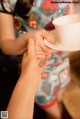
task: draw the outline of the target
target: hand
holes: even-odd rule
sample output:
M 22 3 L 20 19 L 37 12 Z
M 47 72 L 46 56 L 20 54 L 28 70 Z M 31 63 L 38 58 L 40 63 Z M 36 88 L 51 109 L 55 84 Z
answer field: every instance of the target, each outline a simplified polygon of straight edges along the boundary
M 39 59 L 37 59 L 35 52 L 34 44 L 34 40 L 33 39 L 29 39 L 28 44 L 28 49 L 25 53 L 23 57 L 22 63 L 22 67 L 21 76 L 26 78 L 27 81 L 28 79 L 28 83 L 29 83 L 36 86 L 37 87 L 39 85 L 41 77 L 41 71 L 47 66 L 48 62 L 46 60 L 44 64 L 40 66 L 39 64 L 41 60 Z
M 53 36 L 49 31 L 43 30 L 39 30 L 35 31 L 33 38 L 34 38 L 36 46 L 36 51 L 40 50 L 41 51 L 48 54 L 48 53 L 52 53 L 56 51 L 54 50 L 53 50 L 47 47 L 44 43 L 44 38 L 49 42 L 50 42 L 54 41 L 54 37 Z
M 42 58 L 42 59 L 46 58 L 49 54 L 56 52 L 56 51 L 49 48 L 44 44 L 44 38 L 48 40 L 50 42 L 54 41 L 54 38 L 52 34 L 48 31 L 41 29 L 43 30 L 35 30 L 31 32 L 30 31 L 30 36 L 29 37 L 34 39 L 35 45 L 35 49 L 36 53 L 38 56 L 38 58 Z M 26 35 L 27 35 L 27 34 L 26 33 Z

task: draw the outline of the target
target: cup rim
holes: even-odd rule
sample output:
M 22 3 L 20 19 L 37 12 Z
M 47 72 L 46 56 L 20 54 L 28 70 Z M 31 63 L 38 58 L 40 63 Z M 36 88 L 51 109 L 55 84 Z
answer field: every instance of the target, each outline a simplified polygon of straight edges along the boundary
M 57 23 L 55 22 L 61 19 L 63 18 L 67 19 L 65 18 L 75 16 L 80 16 L 80 13 L 77 14 L 73 14 L 62 16 L 59 17 L 54 19 L 52 22 L 53 25 L 54 23 L 54 26 L 66 26 L 76 24 L 80 23 L 80 19 L 79 21 L 68 24 L 60 24 L 60 21 L 59 23 L 57 22 Z

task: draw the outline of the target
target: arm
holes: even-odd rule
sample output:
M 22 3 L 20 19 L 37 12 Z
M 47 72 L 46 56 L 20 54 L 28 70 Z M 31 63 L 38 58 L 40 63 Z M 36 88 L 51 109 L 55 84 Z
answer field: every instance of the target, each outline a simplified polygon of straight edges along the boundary
M 8 119 L 32 119 L 33 117 L 34 102 L 36 91 L 40 82 L 41 78 L 41 71 L 46 67 L 48 63 L 46 62 L 41 66 L 38 65 L 40 61 L 40 58 L 38 61 L 35 53 L 34 45 L 34 41 L 31 39 L 30 38 L 28 45 L 28 50 L 24 55 L 22 63 L 22 68 L 21 75 L 16 85 L 12 95 L 7 109 L 8 113 L 8 117 L 9 115 Z
M 27 32 L 19 37 L 17 38 L 15 37 L 14 30 L 14 25 L 13 16 L 8 14 L 2 13 L 0 13 L 0 42 L 2 51 L 6 54 L 11 55 L 15 55 L 23 53 L 25 51 L 27 43 L 27 39 L 32 38 L 34 39 L 35 43 L 35 47 L 36 51 L 46 52 L 44 53 L 48 54 L 46 53 L 51 53 L 55 51 L 53 50 L 52 50 L 44 45 L 44 43 L 43 39 L 45 38 L 49 41 L 55 40 L 54 39 L 54 38 L 52 34 L 45 30 L 35 30 L 31 32 Z
M 11 98 L 7 109 L 8 113 L 8 117 L 9 115 L 8 119 L 32 119 L 33 117 L 34 104 L 34 100 L 37 88 L 35 87 L 37 86 L 33 86 L 33 83 L 32 85 L 30 81 L 30 84 L 27 80 L 29 80 L 29 76 L 28 79 L 25 78 L 25 76 L 22 77 L 20 77 L 18 82 L 17 83 L 16 87 L 15 88 Z
M 14 28 L 14 23 L 13 16 L 8 14 L 2 13 L 0 13 L 0 46 L 2 50 L 5 54 L 11 55 L 15 55 L 22 54 L 26 49 L 27 43 L 27 39 L 31 38 L 29 37 L 34 37 L 30 34 L 35 34 L 30 32 L 25 32 L 27 33 L 20 36 L 17 38 L 15 37 Z
M 27 40 L 24 40 L 28 38 L 25 38 L 25 35 L 21 35 L 20 37 L 16 39 L 14 32 L 14 26 L 13 17 L 14 16 L 10 15 L 4 13 L 0 13 L 0 42 L 2 51 L 6 54 L 13 55 L 15 55 L 20 54 L 24 52 L 26 48 Z

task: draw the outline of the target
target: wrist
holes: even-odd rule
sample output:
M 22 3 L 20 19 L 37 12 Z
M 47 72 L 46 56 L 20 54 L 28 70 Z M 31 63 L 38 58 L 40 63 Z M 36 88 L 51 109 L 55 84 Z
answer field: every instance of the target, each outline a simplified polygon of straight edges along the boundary
M 24 46 L 27 46 L 28 40 L 26 37 L 26 34 L 22 34 L 20 37 L 20 40 L 23 42 Z
M 30 78 L 26 76 L 21 74 L 20 78 L 19 79 L 20 83 L 21 81 L 23 85 L 24 83 L 24 88 L 26 88 L 27 86 L 28 90 L 29 90 L 33 91 L 35 94 L 38 87 L 37 82 L 36 83 L 33 79 L 33 82 L 31 78 L 30 80 Z

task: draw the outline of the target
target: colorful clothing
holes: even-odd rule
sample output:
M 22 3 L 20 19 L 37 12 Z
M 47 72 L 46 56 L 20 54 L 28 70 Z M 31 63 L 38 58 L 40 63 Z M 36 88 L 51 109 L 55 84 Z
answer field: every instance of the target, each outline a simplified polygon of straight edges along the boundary
M 46 69 L 43 70 L 42 75 L 42 79 L 39 87 L 37 91 L 35 100 L 40 106 L 44 108 L 49 106 L 46 106 L 46 103 L 53 102 L 51 103 L 52 105 L 54 101 L 55 102 L 58 92 L 68 84 L 70 80 L 69 64 L 69 60 L 66 53 L 59 51 L 59 52 L 52 54 L 52 56 L 47 60 L 51 60 L 52 62 L 52 63 L 48 65 Z M 34 0 L 34 3 L 32 8 L 28 14 L 29 18 L 27 21 L 27 19 L 25 20 L 18 16 L 14 16 L 14 25 L 17 33 L 20 34 L 24 33 L 25 31 L 29 31 L 34 30 L 33 28 L 29 26 L 30 19 L 34 19 L 37 21 L 38 25 L 37 29 L 39 29 L 44 28 L 48 30 L 52 30 L 54 28 L 52 24 L 52 20 L 60 16 L 64 15 L 69 14 L 69 5 L 66 3 L 65 5 L 64 3 L 60 4 L 51 3 L 52 0 Z M 4 0 L 3 6 L 5 7 L 3 8 L 0 3 L 0 11 L 5 12 L 5 10 L 12 14 L 14 10 L 17 0 Z M 57 0 L 53 0 L 55 1 Z

